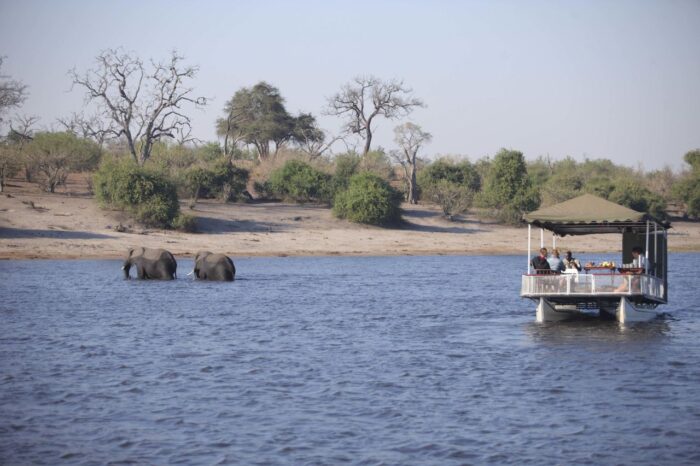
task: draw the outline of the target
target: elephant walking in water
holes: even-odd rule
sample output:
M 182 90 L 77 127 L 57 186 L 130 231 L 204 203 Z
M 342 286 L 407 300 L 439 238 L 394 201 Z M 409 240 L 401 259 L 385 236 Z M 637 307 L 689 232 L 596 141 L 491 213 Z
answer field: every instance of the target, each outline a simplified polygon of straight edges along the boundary
M 177 264 L 175 258 L 169 251 L 162 249 L 155 249 L 141 247 L 130 249 L 125 260 L 122 268 L 126 279 L 130 278 L 129 273 L 132 266 L 136 266 L 137 276 L 140 279 L 154 279 L 171 280 L 176 277 Z
M 199 279 L 223 281 L 234 281 L 236 270 L 232 260 L 227 256 L 223 254 L 213 254 L 208 251 L 201 251 L 196 254 L 194 262 L 194 276 Z

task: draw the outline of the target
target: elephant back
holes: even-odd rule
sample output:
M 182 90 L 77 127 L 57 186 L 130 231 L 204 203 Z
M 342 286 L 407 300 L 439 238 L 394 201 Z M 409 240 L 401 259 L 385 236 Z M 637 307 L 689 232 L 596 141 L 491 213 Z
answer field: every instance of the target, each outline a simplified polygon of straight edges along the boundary
M 167 260 L 174 259 L 172 254 L 168 251 L 164 249 L 144 248 L 143 257 L 150 260 Z

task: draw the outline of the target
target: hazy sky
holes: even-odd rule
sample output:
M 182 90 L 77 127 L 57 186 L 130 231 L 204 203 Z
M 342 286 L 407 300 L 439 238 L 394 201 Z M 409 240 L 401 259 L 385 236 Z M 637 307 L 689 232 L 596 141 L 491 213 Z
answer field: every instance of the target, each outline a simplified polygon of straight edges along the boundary
M 522 150 L 528 159 L 547 154 L 553 158 L 608 158 L 618 163 L 652 169 L 668 164 L 681 169 L 683 153 L 700 145 L 700 1 L 415 1 L 128 1 L 0 1 L 0 55 L 7 56 L 2 72 L 29 85 L 30 95 L 21 112 L 41 116 L 41 123 L 48 127 L 58 118 L 80 110 L 84 99 L 79 90 L 70 91 L 69 68 L 88 69 L 101 49 L 121 46 L 146 58 L 165 59 L 174 47 L 201 69 L 194 83 L 196 94 L 213 98 L 206 110 L 193 112 L 195 136 L 214 140 L 214 120 L 222 114 L 222 107 L 238 88 L 264 80 L 279 88 L 291 113 L 304 111 L 316 114 L 323 128 L 335 134 L 341 124 L 337 118 L 320 116 L 327 98 L 355 75 L 372 74 L 385 79 L 402 78 L 428 106 L 413 113 L 410 119 L 433 134 L 433 141 L 425 150 L 425 154 L 462 154 L 474 159 L 494 154 L 502 147 Z M 380 120 L 375 141 L 388 149 L 393 148 L 393 128 L 398 122 Z

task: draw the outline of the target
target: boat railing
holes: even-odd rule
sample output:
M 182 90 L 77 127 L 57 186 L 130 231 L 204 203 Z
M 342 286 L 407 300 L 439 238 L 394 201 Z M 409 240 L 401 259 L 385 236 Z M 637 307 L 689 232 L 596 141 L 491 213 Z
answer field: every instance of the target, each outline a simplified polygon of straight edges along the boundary
M 656 300 L 664 300 L 664 284 L 662 280 L 654 276 L 643 274 L 626 274 L 620 273 L 598 274 L 588 274 L 584 273 L 574 274 L 531 274 L 522 276 L 521 297 L 564 297 L 569 296 L 573 297 L 620 296 L 644 297 Z

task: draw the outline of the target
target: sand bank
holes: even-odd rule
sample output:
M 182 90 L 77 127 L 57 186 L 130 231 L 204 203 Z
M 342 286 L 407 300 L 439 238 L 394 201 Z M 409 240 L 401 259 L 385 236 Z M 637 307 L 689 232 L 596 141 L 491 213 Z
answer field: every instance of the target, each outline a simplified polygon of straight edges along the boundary
M 393 255 L 525 254 L 527 250 L 527 228 L 499 225 L 469 214 L 452 222 L 445 218 L 437 207 L 429 205 L 404 206 L 406 224 L 400 228 L 382 228 L 358 225 L 334 218 L 329 208 L 317 206 L 276 203 L 226 204 L 208 200 L 199 202 L 193 211 L 183 203 L 182 210 L 198 217 L 199 233 L 192 234 L 143 228 L 134 224 L 124 213 L 101 209 L 78 178 L 60 192 L 53 194 L 42 193 L 36 185 L 13 180 L 0 198 L 0 258 L 119 258 L 132 246 L 163 247 L 178 255 L 190 255 L 200 250 L 211 250 L 234 256 Z M 598 235 L 594 236 L 560 238 L 557 243 L 560 248 L 573 250 L 577 254 L 592 252 L 607 252 L 618 254 L 620 241 L 618 235 Z M 669 243 L 671 251 L 700 251 L 700 224 L 693 222 L 675 222 L 669 236 Z M 539 244 L 539 231 L 533 234 L 533 245 Z M 551 236 L 546 233 L 546 245 L 551 247 Z M 125 226 L 128 231 L 117 231 L 119 225 Z

